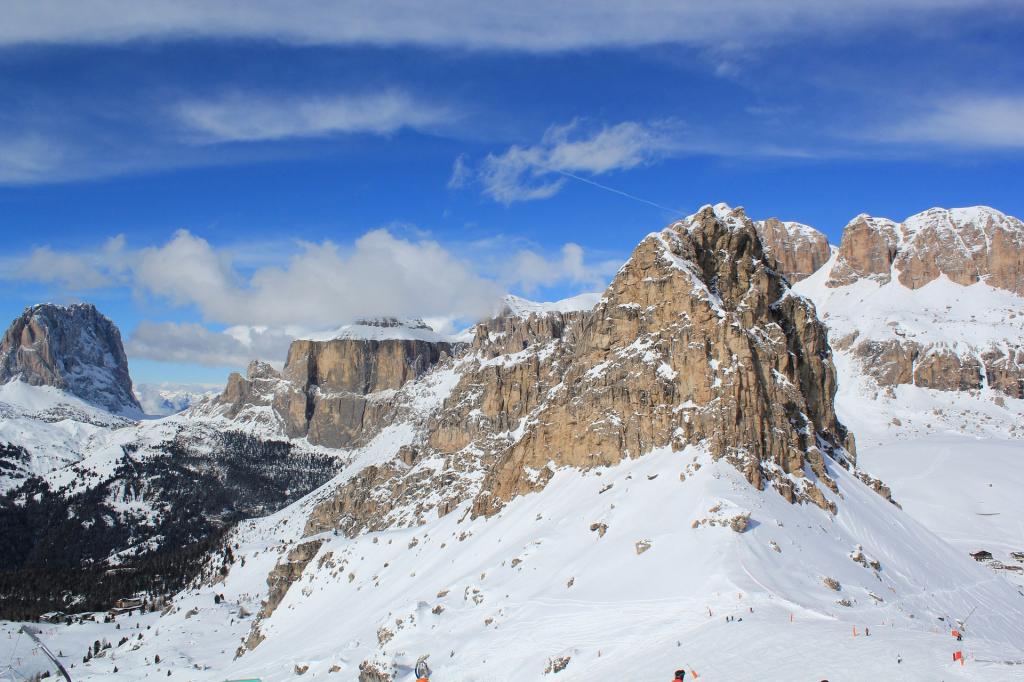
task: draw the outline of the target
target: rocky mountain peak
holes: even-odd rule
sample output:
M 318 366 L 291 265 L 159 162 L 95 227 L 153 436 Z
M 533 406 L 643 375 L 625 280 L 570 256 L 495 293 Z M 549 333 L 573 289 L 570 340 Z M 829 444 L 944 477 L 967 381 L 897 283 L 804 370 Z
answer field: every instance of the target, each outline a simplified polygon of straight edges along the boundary
M 861 214 L 847 225 L 834 262 L 797 285 L 799 292 L 811 297 L 828 320 L 834 351 L 852 355 L 863 373 L 883 387 L 909 385 L 946 391 L 994 390 L 1013 398 L 1024 397 L 1024 348 L 1021 344 L 1021 296 L 1024 291 L 1024 223 L 993 208 L 980 206 L 964 208 L 931 208 L 899 222 Z
M 381 425 L 381 402 L 376 397 L 401 388 L 405 383 L 422 375 L 451 353 L 454 345 L 421 321 L 416 328 L 391 317 L 369 322 L 365 320 L 343 328 L 331 338 L 321 340 L 301 339 L 292 342 L 283 370 L 279 372 L 266 362 L 254 361 L 249 364 L 246 376 L 232 373 L 222 394 L 212 401 L 196 408 L 196 415 L 221 415 L 241 423 L 271 428 L 289 437 L 307 437 L 311 443 L 333 447 L 350 447 L 371 437 Z
M 415 318 L 405 320 L 401 320 L 395 317 L 387 316 L 383 317 L 365 318 L 354 321 L 354 325 L 387 328 L 396 328 L 403 327 L 411 329 L 421 329 L 433 331 L 434 330 L 421 319 Z
M 1024 295 L 1024 222 L 988 207 L 933 208 L 910 217 L 901 223 L 865 215 L 858 216 L 845 228 L 836 262 L 827 285 L 831 287 L 842 287 L 863 278 L 870 278 L 885 284 L 895 275 L 906 288 L 917 289 L 944 275 L 957 284 L 968 285 L 982 281 L 993 287 Z
M 474 515 L 495 515 L 516 497 L 543 489 L 557 470 L 614 466 L 658 449 L 699 447 L 734 466 L 758 489 L 770 487 L 791 502 L 806 501 L 834 511 L 832 465 L 854 466 L 853 440 L 834 415 L 836 380 L 825 331 L 809 301 L 791 294 L 786 279 L 767 260 L 754 224 L 741 211 L 710 206 L 643 239 L 591 310 L 500 316 L 478 326 L 472 346 L 458 350 L 454 360 L 395 392 L 388 422 L 411 418 L 412 434 L 390 459 L 375 455 L 372 466 L 353 474 L 314 507 L 305 531 L 311 535 L 332 528 L 351 533 L 408 521 L 435 508 L 442 515 L 471 499 Z M 426 506 L 422 490 L 433 491 Z M 434 405 L 420 414 L 416 405 Z
M 48 303 L 30 307 L 11 323 L 0 342 L 0 383 L 17 379 L 36 386 L 51 386 L 68 392 L 88 402 L 113 412 L 142 412 L 134 393 L 120 334 L 113 322 L 103 315 L 92 304 L 57 305 Z
M 764 246 L 765 252 L 776 259 L 781 269 L 792 282 L 797 282 L 811 275 L 826 263 L 830 258 L 831 250 L 826 236 L 812 227 L 796 222 L 785 222 L 775 218 L 755 222 L 758 234 Z

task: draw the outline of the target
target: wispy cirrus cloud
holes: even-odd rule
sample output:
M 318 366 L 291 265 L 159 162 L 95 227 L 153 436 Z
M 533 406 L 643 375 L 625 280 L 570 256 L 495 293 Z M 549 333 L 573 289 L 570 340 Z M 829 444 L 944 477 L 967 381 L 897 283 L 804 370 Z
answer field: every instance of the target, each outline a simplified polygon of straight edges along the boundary
M 214 99 L 184 101 L 173 106 L 174 116 L 197 141 L 206 143 L 267 141 L 303 137 L 317 137 L 334 134 L 359 133 L 387 135 L 404 128 L 423 130 L 450 122 L 457 116 L 448 108 L 424 101 L 400 90 L 387 90 L 382 92 L 303 96 L 294 94 L 274 97 L 250 93 L 230 93 Z
M 940 145 L 960 148 L 1017 149 L 1024 148 L 1024 95 L 1016 94 L 982 95 L 955 94 L 930 101 L 927 105 L 894 122 L 883 123 L 862 132 L 860 136 L 866 139 L 882 142 Z
M 627 121 L 594 129 L 579 119 L 566 124 L 549 127 L 538 144 L 527 147 L 515 145 L 500 154 L 489 154 L 482 162 L 475 175 L 487 196 L 503 204 L 548 198 L 556 194 L 565 184 L 567 176 L 580 173 L 596 176 L 637 167 L 675 153 L 681 149 L 681 125 L 674 121 L 658 121 L 650 123 Z M 457 161 L 450 185 L 465 185 L 467 173 L 465 161 Z
M 183 38 L 261 39 L 300 44 L 450 47 L 541 52 L 608 47 L 629 47 L 675 43 L 741 50 L 782 38 L 826 32 L 849 35 L 853 31 L 881 25 L 900 25 L 908 32 L 925 31 L 935 22 L 986 8 L 1014 9 L 1014 0 L 846 0 L 838 12 L 835 3 L 818 0 L 686 2 L 675 0 L 653 0 L 640 4 L 590 0 L 554 3 L 543 0 L 522 0 L 515 4 L 449 0 L 421 3 L 398 0 L 358 0 L 341 5 L 327 0 L 310 0 L 298 12 L 293 4 L 276 0 L 185 2 L 178 0 L 151 0 L 141 3 L 130 0 L 7 0 L 0 29 L 0 46 L 33 43 L 120 43 L 137 40 L 179 40 Z
M 0 134 L 0 148 L 3 152 L 0 156 L 0 183 L 18 184 L 32 182 L 57 170 L 67 161 L 65 150 L 59 142 L 44 135 L 29 131 L 18 134 Z

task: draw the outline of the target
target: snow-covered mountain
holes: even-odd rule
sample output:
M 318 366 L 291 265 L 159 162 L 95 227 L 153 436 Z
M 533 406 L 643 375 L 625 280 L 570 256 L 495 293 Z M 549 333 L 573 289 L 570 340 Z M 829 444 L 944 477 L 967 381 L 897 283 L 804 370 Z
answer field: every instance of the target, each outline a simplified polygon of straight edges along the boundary
M 5 615 L 32 616 L 57 608 L 94 609 L 109 605 L 111 594 L 144 590 L 155 594 L 179 590 L 222 534 L 240 519 L 269 514 L 322 484 L 338 470 L 334 455 L 296 447 L 289 443 L 224 431 L 201 420 L 172 417 L 160 420 L 145 419 L 133 393 L 118 329 L 91 306 L 42 306 L 31 307 L 6 332 L 2 346 L 7 382 L 0 384 L 0 571 L 0 607 Z
M 0 444 L 5 450 L 0 456 L 0 491 L 4 491 L 32 477 L 77 464 L 94 445 L 110 436 L 111 432 L 133 426 L 143 415 L 141 405 L 135 396 L 119 329 L 91 304 L 58 305 L 40 304 L 27 309 L 11 323 L 0 341 Z
M 76 304 L 67 306 L 40 304 L 27 309 L 11 323 L 0 342 L 0 382 L 19 380 L 34 386 L 49 386 L 63 390 L 83 400 L 111 412 L 139 416 L 141 408 L 133 392 L 126 358 L 118 328 L 90 304 Z
M 201 384 L 178 384 L 165 382 L 154 384 L 135 384 L 135 393 L 143 410 L 147 415 L 166 416 L 180 412 L 206 399 L 211 398 L 220 393 L 220 386 Z
M 842 244 L 821 269 L 794 286 L 795 291 L 812 299 L 829 332 L 840 379 L 836 402 L 839 415 L 858 437 L 860 462 L 889 484 L 905 509 L 964 553 L 991 552 L 993 559 L 986 565 L 1018 584 L 1024 584 L 1023 539 L 1018 521 L 1024 513 L 1019 491 L 1024 482 L 1019 461 L 1024 439 L 1024 299 L 1019 292 L 1024 224 L 987 206 L 958 209 L 931 209 L 901 222 L 861 215 L 852 220 L 843 233 Z
M 841 284 L 842 263 L 861 262 L 856 243 L 832 252 L 813 229 L 795 223 L 753 222 L 740 210 L 717 204 L 644 238 L 605 292 L 551 305 L 509 297 L 498 314 L 457 339 L 437 338 L 417 323 L 370 322 L 293 344 L 281 372 L 262 362 L 231 378 L 222 394 L 171 418 L 131 426 L 86 449 L 79 465 L 47 474 L 48 485 L 83 494 L 102 483 L 111 518 L 136 498 L 150 511 L 168 502 L 158 494 L 127 496 L 109 489 L 166 491 L 166 474 L 126 475 L 127 469 L 187 461 L 218 476 L 269 456 L 260 444 L 279 443 L 278 463 L 319 455 L 330 458 L 337 476 L 256 515 L 249 509 L 201 563 L 180 564 L 192 582 L 159 614 L 118 618 L 118 624 L 154 628 L 75 668 L 86 679 L 328 678 L 404 682 L 424 655 L 439 679 L 652 679 L 684 667 L 704 679 L 846 679 L 852 673 L 886 679 L 1018 679 L 1024 648 L 1024 582 L 1013 569 L 1024 562 L 1018 471 L 1024 401 L 990 375 L 981 347 L 1015 340 L 1021 301 L 1003 255 L 972 259 L 1004 275 L 953 282 L 947 260 L 929 282 L 904 277 L 901 263 L 928 262 L 927 225 L 986 236 L 989 252 L 1011 220 L 979 209 L 901 223 L 860 217 L 854 221 L 902 235 L 884 273 L 867 270 Z M 985 378 L 975 384 L 937 382 L 915 359 L 908 380 L 889 382 L 857 344 L 909 340 L 966 358 L 978 355 Z M 119 637 L 112 623 L 48 629 L 52 646 L 76 652 L 96 639 Z M 279 477 L 217 495 L 271 493 L 288 478 Z M 136 533 L 134 547 L 164 544 L 157 535 Z M 990 551 L 998 561 L 975 561 L 968 552 Z M 956 649 L 966 653 L 966 666 L 952 663 Z
M 106 440 L 113 432 L 134 426 L 135 421 L 108 412 L 52 386 L 34 386 L 16 379 L 0 385 L 0 453 L 0 494 L 30 478 L 78 464 L 96 444 Z

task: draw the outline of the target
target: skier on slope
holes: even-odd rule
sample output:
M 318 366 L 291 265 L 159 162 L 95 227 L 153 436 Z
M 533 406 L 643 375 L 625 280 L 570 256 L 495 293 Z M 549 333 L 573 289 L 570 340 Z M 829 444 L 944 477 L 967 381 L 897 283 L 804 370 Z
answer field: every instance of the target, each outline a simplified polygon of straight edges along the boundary
M 673 682 L 677 680 L 683 680 L 685 677 L 685 670 L 680 669 L 682 670 L 677 670 L 674 675 Z

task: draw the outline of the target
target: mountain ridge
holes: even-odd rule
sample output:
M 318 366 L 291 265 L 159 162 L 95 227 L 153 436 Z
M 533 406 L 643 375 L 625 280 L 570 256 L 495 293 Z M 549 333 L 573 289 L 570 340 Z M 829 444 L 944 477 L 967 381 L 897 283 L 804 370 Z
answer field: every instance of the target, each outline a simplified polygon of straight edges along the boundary
M 900 673 L 887 647 L 865 658 L 845 644 L 851 628 L 871 623 L 870 647 L 898 645 L 917 670 L 945 675 L 948 633 L 934 634 L 982 604 L 970 627 L 970 648 L 980 659 L 1009 660 L 1018 653 L 1024 605 L 1001 564 L 981 564 L 920 526 L 891 501 L 902 501 L 862 463 L 862 432 L 870 448 L 910 436 L 928 419 L 953 429 L 951 417 L 931 415 L 930 398 L 991 406 L 977 424 L 1019 408 L 1017 399 L 957 385 L 944 392 L 912 383 L 891 386 L 895 395 L 919 398 L 920 406 L 907 425 L 887 424 L 894 401 L 853 391 L 852 380 L 876 381 L 844 342 L 855 312 L 869 309 L 880 319 L 860 326 L 861 339 L 904 338 L 961 343 L 965 319 L 948 324 L 931 318 L 888 325 L 890 308 L 864 306 L 904 291 L 907 304 L 929 303 L 933 289 L 962 293 L 957 310 L 1005 299 L 1007 312 L 1019 296 L 979 281 L 967 287 L 941 275 L 916 289 L 866 276 L 841 287 L 826 287 L 838 250 L 814 273 L 797 281 L 782 259 L 764 245 L 764 222 L 719 203 L 644 237 L 605 291 L 570 304 L 539 304 L 514 300 L 454 343 L 365 337 L 295 341 L 282 371 L 256 360 L 219 395 L 168 418 L 100 435 L 78 466 L 53 472 L 45 479 L 52 488 L 82 494 L 101 486 L 117 491 L 112 500 L 138 511 L 167 494 L 130 476 L 133 470 L 193 479 L 185 464 L 207 474 L 223 468 L 250 476 L 270 448 L 283 470 L 257 482 L 269 515 L 225 507 L 236 525 L 189 575 L 189 582 L 150 623 L 163 635 L 116 653 L 123 676 L 141 676 L 157 651 L 171 670 L 186 655 L 190 680 L 256 675 L 269 680 L 290 679 L 300 671 L 372 680 L 404 680 L 418 656 L 429 654 L 438 673 L 458 680 L 513 668 L 530 677 L 636 676 L 666 669 L 680 654 L 680 623 L 685 631 L 685 653 L 704 676 L 740 677 L 750 659 L 721 649 L 721 617 L 741 618 L 746 640 L 788 649 L 810 638 L 833 651 L 829 661 L 796 656 L 769 675 L 837 675 L 853 666 L 885 676 Z M 991 679 L 1001 679 L 1003 667 L 972 661 Z M 133 533 L 139 549 L 156 540 L 141 526 Z M 302 479 L 306 487 L 286 494 L 273 486 Z M 81 667 L 86 674 L 109 674 L 97 660 Z M 226 433 L 240 449 L 221 449 L 216 433 Z M 1013 324 L 992 326 L 991 339 L 1005 338 Z M 1011 562 L 1009 542 L 990 547 Z M 540 639 L 526 648 L 521 638 L 535 631 Z M 316 424 L 344 426 L 333 437 Z M 793 234 L 818 240 L 803 225 Z

